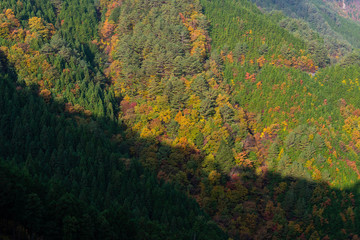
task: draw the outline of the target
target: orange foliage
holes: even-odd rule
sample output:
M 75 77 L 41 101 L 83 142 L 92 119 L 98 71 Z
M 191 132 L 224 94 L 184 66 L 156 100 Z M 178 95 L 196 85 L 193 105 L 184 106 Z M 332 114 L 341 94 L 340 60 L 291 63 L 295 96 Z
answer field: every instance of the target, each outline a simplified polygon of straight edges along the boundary
M 51 97 L 51 93 L 48 89 L 44 89 L 40 91 L 40 96 L 42 96 L 45 101 L 46 102 L 48 103 L 50 101 Z
M 12 10 L 11 9 L 7 9 L 6 11 L 5 9 L 3 14 L 0 14 L 0 37 L 5 38 L 7 38 L 10 34 L 13 31 L 20 26 L 20 24 L 18 20 L 16 19 L 14 14 Z
M 112 21 L 108 21 L 108 19 L 106 19 L 103 26 L 100 31 L 102 36 L 106 39 L 110 37 L 110 35 L 111 37 L 114 31 L 116 26 L 114 22 Z
M 261 89 L 262 83 L 260 80 L 256 85 L 257 87 L 257 89 Z
M 244 150 L 243 152 L 237 153 L 236 152 L 235 159 L 236 164 L 241 166 L 245 164 L 246 160 L 247 153 Z
M 257 61 L 259 68 L 262 68 L 264 65 L 266 61 L 264 57 L 265 56 L 261 56 L 258 60 L 257 58 Z
M 301 69 L 301 70 L 313 73 L 317 71 L 318 69 L 317 65 L 316 67 L 312 59 L 310 59 L 306 56 L 293 57 L 289 59 L 285 59 L 282 55 L 279 55 L 276 59 L 274 55 L 273 54 L 270 64 L 280 67 L 284 66 L 287 67 L 291 67 Z
M 203 14 L 195 11 L 193 11 L 190 17 L 191 18 L 185 18 L 183 14 L 181 13 L 179 14 L 181 19 L 183 23 L 187 28 L 190 33 L 190 36 L 192 44 L 192 48 L 190 52 L 192 55 L 196 53 L 199 53 L 201 57 L 205 57 L 207 53 L 207 49 L 209 48 L 209 39 L 207 35 L 207 33 L 205 29 L 201 29 L 198 25 L 198 19 L 203 17 Z
M 231 52 L 226 56 L 229 62 L 232 63 L 234 62 L 232 52 Z

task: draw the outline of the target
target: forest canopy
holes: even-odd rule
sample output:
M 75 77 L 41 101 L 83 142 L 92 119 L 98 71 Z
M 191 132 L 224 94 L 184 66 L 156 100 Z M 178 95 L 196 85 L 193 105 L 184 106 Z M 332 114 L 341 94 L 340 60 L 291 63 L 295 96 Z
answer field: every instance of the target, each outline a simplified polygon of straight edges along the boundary
M 353 1 L 345 12 L 338 9 L 339 1 L 304 0 L 300 1 L 198 0 L 172 1 L 124 0 L 27 0 L 23 1 L 3 0 L 0 4 L 0 138 L 0 238 L 9 239 L 352 239 L 359 239 L 360 210 L 359 171 L 360 137 L 359 58 L 359 24 L 356 17 L 357 1 Z

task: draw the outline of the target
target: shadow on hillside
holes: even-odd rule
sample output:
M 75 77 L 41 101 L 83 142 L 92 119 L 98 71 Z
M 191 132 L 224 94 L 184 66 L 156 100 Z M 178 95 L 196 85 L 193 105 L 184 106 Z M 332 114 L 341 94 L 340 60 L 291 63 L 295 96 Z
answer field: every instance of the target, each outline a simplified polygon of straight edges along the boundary
M 143 138 L 127 126 L 104 118 L 89 117 L 79 112 L 66 112 L 64 104 L 51 100 L 47 103 L 37 95 L 37 86 L 29 87 L 14 83 L 15 75 L 9 71 L 5 61 L 1 60 L 0 70 L 8 76 L 1 79 L 0 88 L 3 92 L 0 98 L 0 157 L 4 159 L 1 163 L 0 193 L 1 197 L 0 238 L 25 239 L 39 239 L 43 236 L 54 239 L 89 239 L 98 237 L 105 239 L 228 239 L 187 196 L 197 199 L 203 209 L 234 239 L 317 239 L 356 239 L 360 228 L 359 196 L 360 182 L 350 189 L 343 191 L 329 187 L 326 183 L 318 183 L 295 178 L 286 177 L 270 172 L 258 176 L 253 169 L 238 168 L 232 170 L 234 174 L 211 178 L 201 168 L 204 157 L 199 151 L 188 146 L 169 146 L 154 138 Z M 150 171 L 144 169 L 134 158 L 141 160 Z M 169 184 L 163 180 L 177 182 Z
M 179 190 L 176 186 L 158 179 L 154 173 L 145 169 L 131 155 L 129 149 L 134 144 L 135 134 L 131 140 L 126 140 L 125 126 L 104 118 L 99 118 L 76 111 L 67 104 L 48 97 L 43 98 L 39 96 L 39 88 L 35 85 L 30 86 L 14 81 L 17 77 L 2 54 L 0 58 L 0 152 L 0 239 L 226 239 L 225 235 L 211 219 L 200 209 L 195 201 Z

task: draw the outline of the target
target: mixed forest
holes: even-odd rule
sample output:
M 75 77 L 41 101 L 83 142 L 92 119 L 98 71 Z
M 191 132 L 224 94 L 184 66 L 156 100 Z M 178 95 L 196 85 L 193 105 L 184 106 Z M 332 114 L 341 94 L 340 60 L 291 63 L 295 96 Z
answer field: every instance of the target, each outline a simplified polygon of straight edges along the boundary
M 346 2 L 347 9 L 343 9 L 340 1 L 303 0 L 299 1 L 256 0 L 1 0 L 0 8 L 0 239 L 226 239 L 360 239 L 360 82 L 360 26 L 356 0 Z

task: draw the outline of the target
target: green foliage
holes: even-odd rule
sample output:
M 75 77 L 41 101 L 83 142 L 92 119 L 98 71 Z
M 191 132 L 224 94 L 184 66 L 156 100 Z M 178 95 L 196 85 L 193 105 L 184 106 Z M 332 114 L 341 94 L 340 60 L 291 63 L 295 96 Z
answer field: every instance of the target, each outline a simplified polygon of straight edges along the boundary
M 56 101 L 48 105 L 40 98 L 23 86 L 20 91 L 15 89 L 16 85 L 8 78 L 1 77 L 0 88 L 2 93 L 0 114 L 2 134 L 0 140 L 2 144 L 1 152 L 0 171 L 2 225 L 5 222 L 5 234 L 13 234 L 12 231 L 20 231 L 12 227 L 11 220 L 17 226 L 23 227 L 32 234 L 50 239 L 91 239 L 95 238 L 110 239 L 118 238 L 125 239 L 143 239 L 143 235 L 150 239 L 163 239 L 166 235 L 187 240 L 197 234 L 200 239 L 207 239 L 209 233 L 213 239 L 222 239 L 222 232 L 208 222 L 208 217 L 200 210 L 194 201 L 189 199 L 170 185 L 156 179 L 153 174 L 143 169 L 136 160 L 126 159 L 126 152 L 120 152 L 117 146 L 96 122 L 87 122 L 81 115 L 76 116 L 61 111 L 62 107 Z M 182 221 L 171 225 L 160 216 L 161 211 L 169 219 L 181 217 Z M 129 162 L 126 168 L 123 162 Z M 188 218 L 183 216 L 189 212 Z M 181 200 L 181 204 L 175 203 Z
M 357 39 L 359 39 L 358 31 L 354 29 L 359 29 L 359 25 L 353 21 L 352 21 L 337 13 L 332 7 L 332 5 L 338 5 L 335 0 L 326 2 L 317 0 L 288 1 L 286 2 L 277 0 L 275 1 L 264 0 L 266 1 L 251 0 L 259 6 L 268 10 L 282 10 L 289 18 L 283 18 L 280 14 L 276 13 L 276 17 L 280 25 L 296 35 L 301 34 L 300 36 L 305 39 L 309 40 L 318 34 L 310 30 L 309 26 L 314 30 L 319 33 L 324 40 L 323 46 L 324 44 L 331 54 L 333 61 L 337 61 L 336 56 L 341 57 L 351 51 L 351 45 L 356 48 L 359 47 Z M 297 18 L 299 19 L 291 19 L 291 18 Z
M 219 166 L 219 169 L 223 170 L 221 171 L 229 172 L 231 168 L 234 164 L 234 159 L 232 151 L 229 145 L 223 140 L 222 140 L 220 144 L 219 148 L 216 154 L 215 161 Z
M 211 32 L 212 40 L 212 44 L 214 48 L 227 45 L 232 49 L 235 56 L 248 53 L 249 58 L 258 57 L 262 55 L 269 56 L 273 54 L 279 54 L 279 45 L 292 43 L 297 49 L 304 49 L 304 43 L 301 39 L 296 38 L 278 26 L 273 21 L 269 21 L 270 16 L 262 14 L 256 6 L 245 0 L 237 1 L 210 1 L 205 0 L 200 1 L 203 6 L 205 13 L 212 25 Z M 256 53 L 255 49 L 259 50 Z
M 0 3 L 0 8 L 13 8 L 0 13 L 0 133 L 0 209 L 3 214 L 0 218 L 1 238 L 58 239 L 226 239 L 226 233 L 233 239 L 355 239 L 359 228 L 358 159 L 360 151 L 359 69 L 357 52 L 350 53 L 350 42 L 356 47 L 359 39 L 356 24 L 338 15 L 333 5 L 316 0 L 298 1 L 256 1 L 263 9 L 246 0 L 154 1 L 83 0 L 21 1 L 5 0 Z M 265 14 L 264 7 L 269 10 L 280 9 L 290 18 L 277 10 Z

